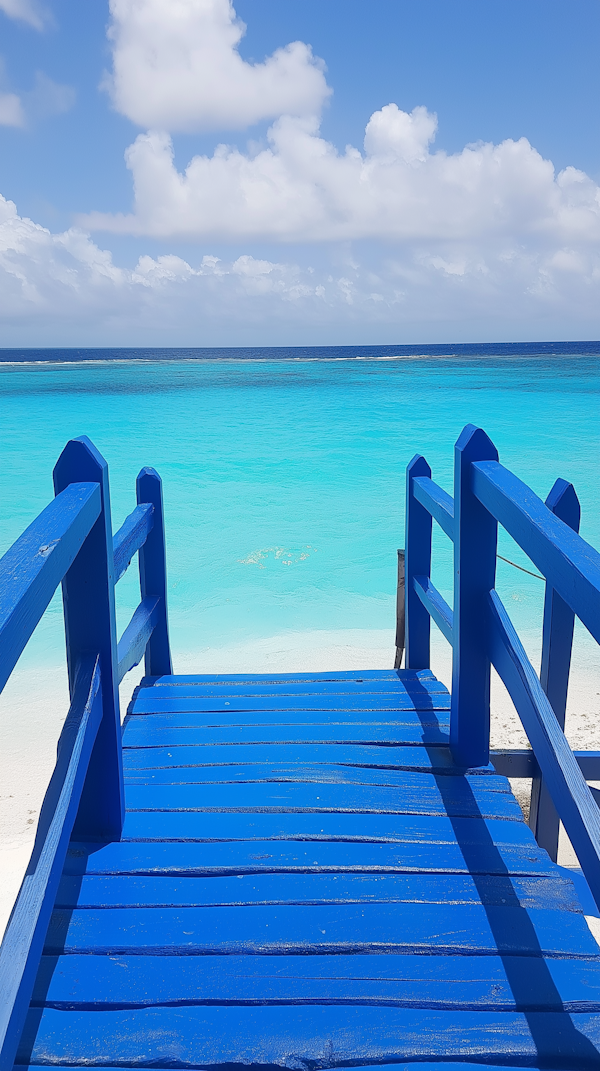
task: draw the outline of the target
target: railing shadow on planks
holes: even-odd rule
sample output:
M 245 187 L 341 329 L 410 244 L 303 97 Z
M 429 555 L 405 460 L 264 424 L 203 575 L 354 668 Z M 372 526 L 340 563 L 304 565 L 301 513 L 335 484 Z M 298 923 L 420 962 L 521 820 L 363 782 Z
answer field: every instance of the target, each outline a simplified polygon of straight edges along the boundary
M 486 765 L 491 758 L 499 773 L 533 778 L 531 823 L 539 842 L 556 858 L 559 819 L 563 822 L 595 900 L 600 907 L 600 812 L 585 780 L 600 779 L 600 752 L 571 752 L 563 730 L 575 614 L 600 643 L 600 555 L 578 535 L 579 506 L 572 486 L 559 479 L 545 504 L 523 483 L 499 463 L 496 449 L 484 431 L 468 424 L 455 446 L 455 499 L 435 484 L 425 458 L 416 455 L 407 469 L 405 572 L 406 668 L 429 668 L 431 617 L 453 648 L 450 740 L 455 760 L 466 768 Z M 4 686 L 57 587 L 62 583 L 71 706 L 59 741 L 57 762 L 41 811 L 33 853 L 0 949 L 0 1069 L 11 1068 L 30 998 L 70 837 L 107 841 L 120 839 L 124 813 L 124 800 L 118 683 L 144 657 L 148 677 L 172 673 L 168 631 L 164 529 L 161 480 L 152 468 L 143 469 L 137 479 L 137 507 L 112 538 L 107 464 L 88 438 L 69 441 L 54 470 L 55 498 L 0 561 L 0 690 Z M 495 588 L 497 524 L 501 523 L 546 578 L 541 676 L 536 675 Z M 490 665 L 494 665 L 509 691 L 533 750 L 489 753 Z M 433 518 L 455 545 L 454 605 L 451 609 L 430 581 Z M 114 587 L 138 551 L 141 601 L 118 644 L 116 637 Z

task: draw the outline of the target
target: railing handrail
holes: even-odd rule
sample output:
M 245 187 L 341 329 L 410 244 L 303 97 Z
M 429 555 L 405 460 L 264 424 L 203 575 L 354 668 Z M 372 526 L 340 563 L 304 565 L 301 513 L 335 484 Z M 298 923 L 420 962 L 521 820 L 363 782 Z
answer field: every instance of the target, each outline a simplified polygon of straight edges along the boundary
M 172 674 L 167 621 L 165 547 L 161 480 L 153 468 L 143 468 L 136 482 L 137 506 L 112 538 L 107 464 L 88 438 L 84 437 L 68 442 L 54 469 L 55 497 L 0 560 L 0 692 L 60 583 L 62 584 L 71 707 L 61 735 L 56 766 L 41 810 L 33 853 L 0 948 L 0 1071 L 10 1070 L 27 1011 L 70 835 L 85 839 L 119 839 L 124 815 L 124 799 L 118 682 L 145 654 L 147 674 Z M 117 645 L 114 588 L 138 552 L 141 600 Z
M 583 623 L 596 641 L 600 644 L 600 554 L 576 532 L 551 512 L 540 498 L 522 481 L 498 462 L 481 461 L 472 463 L 472 485 L 475 496 L 512 537 Z
M 101 506 L 99 485 L 95 483 L 73 483 L 51 501 L 0 559 L 0 690 L 1 692 L 39 621 L 90 532 L 100 513 Z
M 429 622 L 432 617 L 454 650 L 450 742 L 458 762 L 467 766 L 484 764 L 489 758 L 489 670 L 492 663 L 507 687 L 533 746 L 532 828 L 541 842 L 556 859 L 559 813 L 600 907 L 600 811 L 585 780 L 600 777 L 600 754 L 573 753 L 564 734 L 564 717 L 574 617 L 578 617 L 600 643 L 600 554 L 578 534 L 579 504 L 572 486 L 558 479 L 545 504 L 528 486 L 500 463 L 495 447 L 481 430 L 467 425 L 456 444 L 454 499 L 433 481 L 427 461 L 417 454 L 407 469 L 406 588 L 407 668 L 427 668 L 429 652 Z M 546 578 L 541 682 L 530 662 L 495 589 L 496 531 L 500 522 Z M 431 523 L 435 519 L 455 545 L 454 609 L 450 608 L 431 582 Z M 510 752 L 500 752 L 498 762 L 508 771 Z

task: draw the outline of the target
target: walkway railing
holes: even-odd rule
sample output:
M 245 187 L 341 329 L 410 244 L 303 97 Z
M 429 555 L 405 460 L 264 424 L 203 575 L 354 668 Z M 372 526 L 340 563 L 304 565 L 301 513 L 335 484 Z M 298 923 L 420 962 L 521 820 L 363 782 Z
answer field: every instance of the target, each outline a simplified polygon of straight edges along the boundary
M 0 560 L 0 691 L 4 686 L 57 588 L 62 581 L 70 707 L 59 741 L 57 762 L 41 811 L 33 853 L 2 943 L 0 954 L 0 1068 L 11 1067 L 24 1022 L 71 833 L 84 840 L 119 840 L 124 817 L 124 801 L 120 718 L 118 685 L 125 673 L 144 657 L 147 675 L 172 673 L 167 620 L 165 552 L 161 479 L 153 469 L 143 468 L 137 479 L 137 507 L 112 539 L 107 463 L 86 436 L 68 443 L 54 468 L 55 498 Z M 115 615 L 115 585 L 139 551 L 141 601 L 117 645 Z
M 491 756 L 497 771 L 515 777 L 533 777 L 530 824 L 540 844 L 556 859 L 559 825 L 562 821 L 595 899 L 600 908 L 600 811 L 585 780 L 600 780 L 600 752 L 572 752 L 563 732 L 575 615 L 581 620 L 596 641 L 600 643 L 600 555 L 579 536 L 579 503 L 571 485 L 558 479 L 545 503 L 499 462 L 497 450 L 483 430 L 467 425 L 455 446 L 454 499 L 431 480 L 431 470 L 424 457 L 416 456 L 407 467 L 405 569 L 406 667 L 416 670 L 430 667 L 430 622 L 432 618 L 453 649 L 450 743 L 456 761 L 468 768 L 484 765 L 490 760 L 490 670 L 493 665 L 508 690 L 533 749 L 496 752 Z M 497 529 L 499 522 L 529 557 L 546 580 L 541 672 L 538 678 L 495 588 Z M 454 605 L 451 609 L 430 579 L 433 518 L 454 544 Z

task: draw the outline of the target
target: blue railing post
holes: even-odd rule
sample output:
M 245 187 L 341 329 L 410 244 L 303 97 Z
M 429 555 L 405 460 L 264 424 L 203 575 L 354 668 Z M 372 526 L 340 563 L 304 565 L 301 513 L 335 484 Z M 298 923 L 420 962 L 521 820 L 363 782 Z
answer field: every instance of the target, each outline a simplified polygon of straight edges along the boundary
M 145 671 L 148 676 L 171 675 L 173 671 L 171 658 L 168 625 L 165 542 L 162 482 L 157 472 L 151 467 L 145 467 L 139 473 L 136 484 L 137 500 L 138 504 L 150 502 L 154 507 L 153 526 L 139 552 L 139 569 L 142 600 L 148 597 L 158 597 L 160 601 L 158 609 L 158 619 L 147 645 L 145 655 Z
M 457 441 L 455 449 L 454 516 L 454 582 L 453 653 L 450 743 L 456 762 L 466 766 L 486 765 L 489 760 L 490 706 L 490 661 L 485 630 L 488 614 L 488 595 L 495 585 L 497 522 L 475 496 L 472 487 L 472 462 L 498 459 L 497 450 L 484 431 L 467 424 Z
M 412 479 L 419 476 L 431 477 L 431 470 L 424 457 L 416 454 L 407 467 L 406 479 L 405 558 L 405 641 L 406 645 L 405 668 L 417 670 L 430 668 L 430 617 L 415 591 L 414 584 L 414 576 L 430 576 L 432 535 L 432 516 L 414 497 Z
M 553 709 L 560 726 L 564 731 L 575 614 L 547 581 L 544 606 L 542 651 L 540 681 Z M 538 843 L 547 850 L 553 861 L 557 860 L 560 820 L 545 783 L 538 772 L 532 780 L 529 823 Z M 546 500 L 546 506 L 572 529 L 578 533 L 581 512 L 578 498 L 572 484 L 558 478 Z
M 84 656 L 100 656 L 102 699 L 102 718 L 90 760 L 73 833 L 81 839 L 120 839 L 124 815 L 124 798 L 117 665 L 117 644 L 115 615 L 113 549 L 107 463 L 86 436 L 67 442 L 54 469 L 54 488 L 57 495 L 73 482 L 98 482 L 103 509 L 62 582 L 68 670 L 71 697 L 74 693 L 79 664 Z

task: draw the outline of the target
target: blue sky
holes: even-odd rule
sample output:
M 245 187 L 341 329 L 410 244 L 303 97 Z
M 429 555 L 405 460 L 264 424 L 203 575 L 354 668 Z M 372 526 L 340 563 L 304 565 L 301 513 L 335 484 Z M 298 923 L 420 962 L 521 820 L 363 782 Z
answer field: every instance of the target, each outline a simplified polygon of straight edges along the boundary
M 350 344 L 599 337 L 600 331 L 600 80 L 598 58 L 600 10 L 597 0 L 506 0 L 502 3 L 454 0 L 239 0 L 234 10 L 226 0 L 0 0 L 0 194 L 11 203 L 0 211 L 0 345 L 161 345 Z

